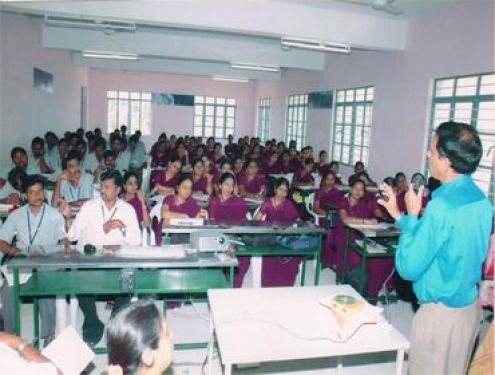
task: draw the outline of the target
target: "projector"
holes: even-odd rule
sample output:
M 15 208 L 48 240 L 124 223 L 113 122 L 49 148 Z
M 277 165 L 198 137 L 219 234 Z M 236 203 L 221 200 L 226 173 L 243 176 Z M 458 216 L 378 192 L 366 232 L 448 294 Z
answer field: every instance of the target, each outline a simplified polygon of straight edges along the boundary
M 217 231 L 199 231 L 197 232 L 192 232 L 190 235 L 190 241 L 191 247 L 195 249 L 200 252 L 224 252 L 228 250 L 230 246 L 230 238 L 221 232 Z

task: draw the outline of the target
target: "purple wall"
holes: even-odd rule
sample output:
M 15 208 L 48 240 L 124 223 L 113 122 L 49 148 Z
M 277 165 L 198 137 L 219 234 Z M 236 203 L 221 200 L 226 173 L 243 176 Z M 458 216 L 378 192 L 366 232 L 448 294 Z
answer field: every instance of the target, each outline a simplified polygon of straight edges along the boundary
M 0 126 L 0 163 L 2 169 L 10 164 L 10 151 L 13 145 L 20 145 L 29 149 L 31 139 L 37 135 L 43 135 L 49 128 L 59 133 L 69 129 L 75 129 L 79 127 L 80 117 L 80 86 L 87 86 L 87 69 L 73 67 L 70 53 L 45 49 L 41 47 L 41 31 L 39 19 L 0 12 L 0 36 L 1 50 L 0 61 L 1 77 Z M 49 93 L 35 89 L 33 85 L 33 67 L 37 67 L 53 75 L 53 93 Z

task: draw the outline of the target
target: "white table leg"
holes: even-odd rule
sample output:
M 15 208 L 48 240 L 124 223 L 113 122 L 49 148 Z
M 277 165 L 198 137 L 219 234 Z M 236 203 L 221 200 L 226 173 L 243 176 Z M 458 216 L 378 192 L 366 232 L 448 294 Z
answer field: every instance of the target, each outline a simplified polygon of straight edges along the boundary
M 252 287 L 255 288 L 261 288 L 261 283 L 262 263 L 262 257 L 257 256 L 253 256 L 252 258 L 251 256 L 251 262 L 252 282 Z
M 78 302 L 77 297 L 72 295 L 71 297 L 70 295 L 70 323 L 75 329 L 77 326 L 77 318 L 78 306 Z
M 213 351 L 214 331 L 214 325 L 211 311 L 210 310 L 209 329 L 209 337 L 208 358 L 208 375 L 212 375 L 212 365 Z
M 231 375 L 232 373 L 232 364 L 228 364 L 224 365 L 224 375 Z
M 55 303 L 56 311 L 56 334 L 57 334 L 64 330 L 67 324 L 66 317 L 66 305 L 65 296 L 57 296 L 56 299 Z
M 402 375 L 404 359 L 404 349 L 401 349 L 397 351 L 396 364 L 396 375 Z
M 336 371 L 337 375 L 342 375 L 343 367 L 342 361 L 342 357 L 339 356 L 337 359 L 337 366 Z

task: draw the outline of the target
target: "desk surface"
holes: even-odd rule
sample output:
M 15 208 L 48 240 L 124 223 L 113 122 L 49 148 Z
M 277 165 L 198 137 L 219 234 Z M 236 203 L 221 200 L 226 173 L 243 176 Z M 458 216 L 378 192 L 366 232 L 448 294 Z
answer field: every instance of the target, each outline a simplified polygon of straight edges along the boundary
M 367 237 L 398 237 L 400 234 L 400 229 L 393 224 L 387 223 L 381 223 L 377 224 L 344 224 L 346 227 L 356 231 Z
M 223 364 L 250 363 L 317 358 L 407 349 L 410 343 L 392 326 L 382 318 L 377 324 L 365 325 L 360 328 L 345 342 L 332 341 L 335 337 L 330 327 L 334 326 L 334 320 L 329 309 L 319 304 L 321 299 L 337 294 L 350 294 L 362 299 L 353 288 L 347 285 L 334 286 L 289 288 L 242 289 L 230 290 L 209 290 L 208 297 L 213 321 Z
M 66 269 L 100 269 L 145 268 L 220 268 L 237 266 L 237 261 L 235 257 L 229 257 L 225 260 L 220 260 L 216 253 L 188 253 L 186 257 L 182 258 L 151 257 L 144 258 L 119 257 L 115 248 L 106 250 L 93 255 L 85 255 L 75 249 L 67 248 L 63 246 L 45 246 L 29 249 L 27 257 L 14 257 L 7 264 L 9 269 L 34 269 L 43 270 Z M 145 252 L 154 249 L 153 248 L 142 248 Z M 156 247 L 157 250 L 162 248 Z
M 237 222 L 224 223 L 210 220 L 205 222 L 205 225 L 201 226 L 172 226 L 168 225 L 163 227 L 163 232 L 168 233 L 188 233 L 209 230 L 215 230 L 227 234 L 263 234 L 286 235 L 316 235 L 325 234 L 325 230 L 322 228 L 311 223 L 302 223 L 295 226 L 282 223 L 261 221 L 251 221 L 245 220 Z

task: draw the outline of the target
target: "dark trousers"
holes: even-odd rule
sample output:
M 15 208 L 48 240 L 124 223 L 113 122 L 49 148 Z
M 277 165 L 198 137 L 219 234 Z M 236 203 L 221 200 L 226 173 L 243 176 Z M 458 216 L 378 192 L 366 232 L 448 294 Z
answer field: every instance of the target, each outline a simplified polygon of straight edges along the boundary
M 97 329 L 102 326 L 102 322 L 99 320 L 96 308 L 94 296 L 78 296 L 79 306 L 80 307 L 84 316 L 84 320 L 82 328 L 83 329 L 83 333 L 92 330 Z M 115 304 L 112 310 L 112 318 L 118 310 L 130 302 L 130 296 L 117 296 L 115 299 Z

